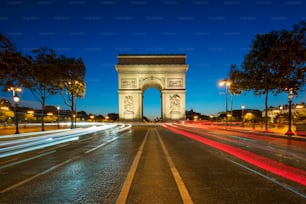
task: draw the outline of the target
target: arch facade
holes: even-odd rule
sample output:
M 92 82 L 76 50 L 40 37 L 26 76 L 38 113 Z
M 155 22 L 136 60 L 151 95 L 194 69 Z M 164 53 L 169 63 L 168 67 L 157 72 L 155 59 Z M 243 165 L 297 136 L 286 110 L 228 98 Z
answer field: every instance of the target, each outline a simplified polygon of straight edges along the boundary
M 186 71 L 188 70 L 188 66 L 186 63 L 186 55 L 118 55 L 118 64 L 114 65 L 118 74 L 118 82 L 119 116 L 120 120 L 127 121 L 143 121 L 143 101 L 144 91 L 149 88 L 155 88 L 159 90 L 161 94 L 161 116 L 164 121 L 185 119 L 186 83 Z

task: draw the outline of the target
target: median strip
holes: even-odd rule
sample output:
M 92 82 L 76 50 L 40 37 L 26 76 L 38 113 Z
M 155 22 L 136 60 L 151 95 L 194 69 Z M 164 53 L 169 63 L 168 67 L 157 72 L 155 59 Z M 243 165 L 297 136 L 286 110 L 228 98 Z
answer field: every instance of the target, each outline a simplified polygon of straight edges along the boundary
M 146 142 L 148 136 L 150 132 L 150 128 L 146 133 L 145 137 L 137 153 L 132 165 L 125 182 L 123 186 L 116 202 L 116 204 L 121 204 L 126 203 L 127 198 L 131 187 L 132 182 L 136 172 L 141 156 L 143 152 L 144 146 Z
M 162 140 L 158 131 L 156 130 L 158 129 L 154 129 L 157 135 L 161 145 L 164 153 L 168 162 L 169 166 L 179 191 L 184 204 L 189 204 L 193 203 L 193 202 L 189 193 L 183 181 L 170 156 L 169 153 L 166 148 L 163 141 Z

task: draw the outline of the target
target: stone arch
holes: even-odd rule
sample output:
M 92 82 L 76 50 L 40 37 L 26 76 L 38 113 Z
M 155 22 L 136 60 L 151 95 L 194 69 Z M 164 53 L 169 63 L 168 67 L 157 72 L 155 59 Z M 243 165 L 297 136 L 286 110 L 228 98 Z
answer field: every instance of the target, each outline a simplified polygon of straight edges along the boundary
M 155 88 L 159 90 L 160 91 L 164 89 L 164 84 L 162 83 L 162 79 L 159 78 L 152 75 L 148 77 L 144 77 L 142 80 L 142 83 L 140 85 L 140 89 L 144 91 L 149 88 Z
M 142 121 L 143 117 L 143 99 L 144 91 L 149 88 L 157 88 L 161 93 L 161 114 L 163 120 L 178 120 L 185 119 L 185 97 L 186 89 L 185 82 L 186 72 L 189 66 L 185 63 L 186 55 L 118 55 L 118 63 L 115 67 L 118 73 L 119 116 L 120 120 L 129 121 Z

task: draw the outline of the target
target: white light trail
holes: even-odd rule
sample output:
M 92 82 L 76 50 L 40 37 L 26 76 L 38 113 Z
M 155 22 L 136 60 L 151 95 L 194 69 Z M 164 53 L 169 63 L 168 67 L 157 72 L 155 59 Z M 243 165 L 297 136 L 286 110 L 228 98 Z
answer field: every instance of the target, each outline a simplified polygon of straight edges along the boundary
M 22 153 L 35 150 L 44 148 L 56 145 L 63 143 L 79 140 L 79 137 L 99 131 L 110 129 L 115 129 L 116 132 L 124 131 L 132 127 L 130 125 L 111 123 L 103 123 L 102 126 L 100 122 L 98 126 L 94 126 L 87 128 L 80 128 L 62 132 L 58 132 L 51 134 L 41 136 L 37 136 L 20 139 L 10 141 L 0 142 L 0 158 L 2 158 Z

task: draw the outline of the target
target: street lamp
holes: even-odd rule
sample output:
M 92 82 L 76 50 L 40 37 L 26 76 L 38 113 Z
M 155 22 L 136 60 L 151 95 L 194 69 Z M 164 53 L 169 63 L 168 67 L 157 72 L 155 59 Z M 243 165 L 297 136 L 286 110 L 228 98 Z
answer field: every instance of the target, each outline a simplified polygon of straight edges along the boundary
M 279 109 L 280 109 L 279 114 L 279 127 L 281 127 L 281 118 L 282 114 L 283 106 L 280 106 Z
M 13 95 L 14 104 L 15 114 L 15 116 L 16 130 L 15 134 L 19 134 L 18 121 L 17 107 L 20 99 L 18 95 L 17 96 L 17 92 L 21 92 L 22 90 L 21 88 L 17 87 L 11 87 L 8 90 L 8 91 L 12 91 Z
M 60 127 L 60 106 L 57 106 L 57 116 L 58 126 L 58 130 Z
M 289 90 L 288 100 L 289 98 L 289 109 L 288 124 L 288 130 L 285 134 L 290 136 L 293 135 L 294 135 L 294 133 L 291 129 L 292 113 L 292 109 L 291 111 L 292 107 L 290 106 L 292 106 L 293 90 L 291 87 Z
M 21 88 L 17 87 L 12 87 L 8 88 L 8 91 L 12 91 L 13 93 L 13 97 L 14 97 L 16 92 L 20 92 L 23 90 Z
M 91 122 L 95 122 L 95 116 L 94 115 L 90 115 L 89 117 Z
M 226 128 L 228 124 L 228 87 L 230 86 L 231 82 L 228 80 L 225 79 L 219 82 L 219 86 L 225 86 L 226 90 L 225 94 L 226 96 Z
M 14 102 L 15 116 L 15 122 L 16 126 L 15 124 L 16 129 L 15 134 L 19 134 L 18 120 L 18 116 L 17 109 L 20 98 L 19 97 L 16 92 L 13 98 Z
M 243 105 L 241 106 L 242 112 L 242 127 L 244 127 L 244 112 L 245 106 Z

